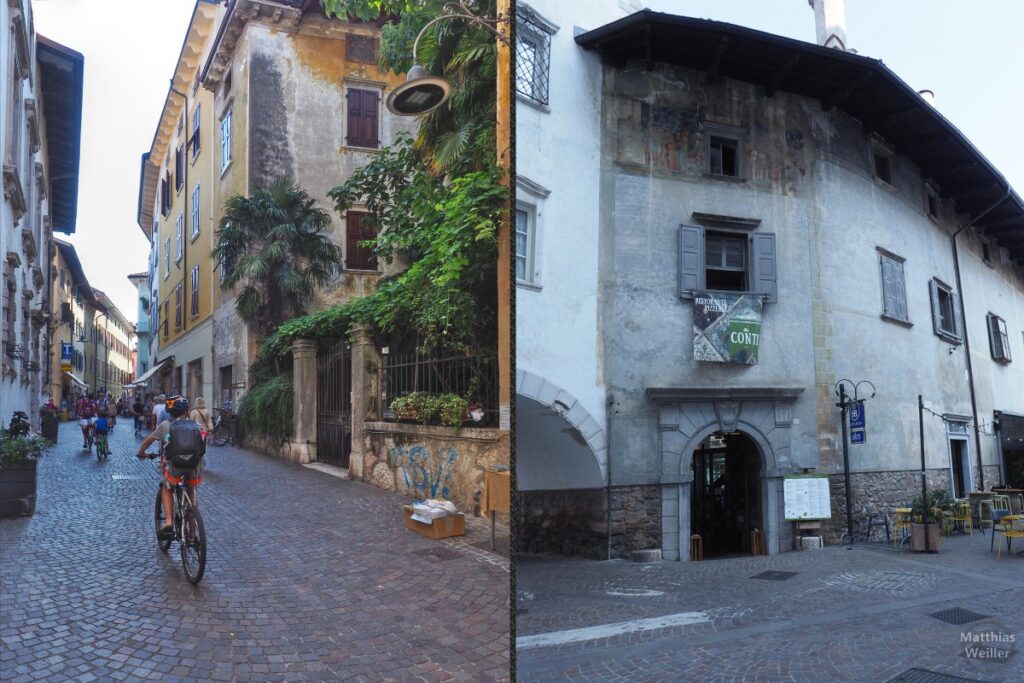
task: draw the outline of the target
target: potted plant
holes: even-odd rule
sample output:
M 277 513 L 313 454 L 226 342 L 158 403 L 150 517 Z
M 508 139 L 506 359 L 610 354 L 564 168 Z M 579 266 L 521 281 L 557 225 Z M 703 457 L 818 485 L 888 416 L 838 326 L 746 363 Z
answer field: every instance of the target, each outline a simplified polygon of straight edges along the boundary
M 31 435 L 16 435 L 0 430 L 0 516 L 33 515 L 35 508 L 38 459 L 50 443 L 39 436 Z
M 917 496 L 913 501 L 911 507 L 911 528 L 910 547 L 912 551 L 922 552 L 928 550 L 938 552 L 940 545 L 942 522 L 942 516 L 953 509 L 955 501 L 947 490 L 939 489 Z M 929 510 L 929 522 L 927 534 L 927 549 L 925 541 L 925 535 L 924 512 L 927 506 Z
M 397 420 L 417 422 L 421 420 L 421 408 L 423 392 L 414 392 L 398 397 L 391 402 L 390 407 Z
M 468 417 L 468 401 L 464 398 L 455 394 L 443 394 L 438 397 L 438 415 L 442 425 L 453 427 L 459 427 Z

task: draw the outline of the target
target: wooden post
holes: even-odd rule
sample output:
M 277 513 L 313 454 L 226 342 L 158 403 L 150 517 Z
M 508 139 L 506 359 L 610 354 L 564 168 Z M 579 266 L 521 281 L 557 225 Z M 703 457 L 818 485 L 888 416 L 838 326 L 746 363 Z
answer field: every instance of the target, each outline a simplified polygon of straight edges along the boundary
M 693 534 L 690 538 L 690 559 L 693 561 L 702 561 L 703 556 L 702 541 L 702 537 L 698 534 Z

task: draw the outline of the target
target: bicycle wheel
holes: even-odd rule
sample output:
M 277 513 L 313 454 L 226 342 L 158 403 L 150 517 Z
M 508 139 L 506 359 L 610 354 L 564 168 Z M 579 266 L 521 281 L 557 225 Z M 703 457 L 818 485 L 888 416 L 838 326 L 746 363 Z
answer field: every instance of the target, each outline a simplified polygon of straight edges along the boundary
M 183 537 L 180 541 L 182 564 L 188 581 L 194 585 L 201 580 L 205 571 L 206 557 L 206 543 L 204 527 L 201 515 L 198 510 L 186 504 L 183 511 L 183 521 L 182 525 Z
M 173 538 L 160 539 L 158 534 L 160 530 L 164 525 L 164 515 L 162 501 L 162 486 L 158 486 L 155 505 L 155 530 L 157 534 L 157 538 L 159 549 L 165 553 L 168 551 Z

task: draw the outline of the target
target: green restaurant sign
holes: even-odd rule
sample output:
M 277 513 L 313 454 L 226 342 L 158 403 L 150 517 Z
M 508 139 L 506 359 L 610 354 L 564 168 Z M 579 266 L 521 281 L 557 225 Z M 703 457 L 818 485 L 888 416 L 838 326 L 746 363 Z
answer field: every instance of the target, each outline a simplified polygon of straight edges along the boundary
M 699 361 L 732 363 L 752 365 L 757 364 L 761 332 L 762 296 L 758 294 L 738 294 L 723 292 L 695 291 L 693 295 L 694 307 L 694 359 Z

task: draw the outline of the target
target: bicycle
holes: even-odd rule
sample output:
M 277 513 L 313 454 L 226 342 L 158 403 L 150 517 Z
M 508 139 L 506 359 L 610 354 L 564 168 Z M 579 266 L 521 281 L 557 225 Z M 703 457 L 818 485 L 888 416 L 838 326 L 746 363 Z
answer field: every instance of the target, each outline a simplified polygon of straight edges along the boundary
M 234 445 L 234 415 L 220 410 L 214 421 L 214 428 L 212 441 L 215 446 L 223 446 L 227 444 Z M 227 413 L 227 418 L 224 417 Z
M 108 435 L 108 433 L 100 430 L 95 430 L 95 443 L 97 460 L 100 461 L 104 460 L 110 453 Z
M 206 539 L 202 517 L 193 499 L 190 495 L 183 476 L 172 488 L 173 534 L 170 538 L 161 538 L 159 534 L 164 525 L 164 515 L 161 492 L 164 482 L 159 483 L 155 503 L 155 528 L 159 549 L 166 554 L 174 541 L 179 544 L 182 564 L 187 580 L 194 585 L 198 584 L 205 572 L 206 562 Z M 145 453 L 148 459 L 160 458 L 160 453 Z

